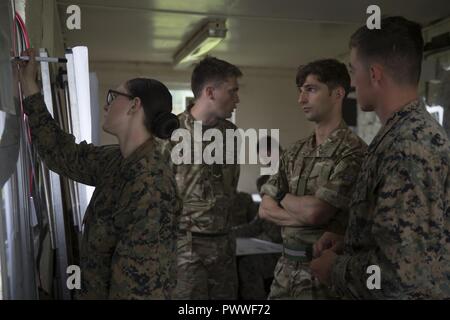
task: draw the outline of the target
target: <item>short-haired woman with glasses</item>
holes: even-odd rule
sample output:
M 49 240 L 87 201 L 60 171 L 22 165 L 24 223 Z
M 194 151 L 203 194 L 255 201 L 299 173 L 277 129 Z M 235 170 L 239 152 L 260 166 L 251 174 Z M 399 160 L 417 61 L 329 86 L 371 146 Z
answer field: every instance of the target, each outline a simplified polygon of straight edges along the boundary
M 162 155 L 160 142 L 155 137 L 167 139 L 180 124 L 172 112 L 172 98 L 167 88 L 157 80 L 140 78 L 129 80 L 114 90 L 108 91 L 103 129 L 117 137 L 120 145 L 98 147 L 84 142 L 76 145 L 74 136 L 62 131 L 48 112 L 36 81 L 37 69 L 34 49 L 29 49 L 23 53 L 31 58 L 29 62 L 19 62 L 22 87 L 25 96 L 24 105 L 30 124 L 33 144 L 48 167 L 52 170 L 73 180 L 96 187 L 85 215 L 81 251 L 81 268 L 82 286 L 76 297 L 83 299 L 170 299 L 176 283 L 176 238 L 181 202 L 178 196 L 174 176 L 166 156 Z

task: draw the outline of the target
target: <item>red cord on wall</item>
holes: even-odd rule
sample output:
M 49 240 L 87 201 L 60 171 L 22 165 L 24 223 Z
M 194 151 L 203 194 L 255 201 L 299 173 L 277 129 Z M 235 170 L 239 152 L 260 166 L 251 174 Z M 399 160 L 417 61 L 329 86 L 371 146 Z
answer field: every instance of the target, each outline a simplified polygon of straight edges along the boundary
M 16 20 L 19 24 L 24 37 L 25 42 L 26 46 L 26 49 L 30 48 L 30 41 L 26 27 L 24 22 L 20 15 L 16 12 L 15 15 Z
M 31 46 L 29 36 L 27 31 L 26 26 L 22 18 L 19 13 L 15 12 L 15 20 L 20 30 L 20 36 L 24 39 L 20 39 L 25 43 L 25 49 L 29 49 Z M 31 195 L 33 192 L 34 174 L 33 165 L 32 163 L 29 173 L 29 183 L 30 181 L 29 189 Z M 20 95 L 21 113 L 23 117 L 24 122 L 27 124 L 27 118 L 24 112 L 22 97 Z M 27 134 L 28 141 L 31 143 L 31 133 L 30 129 L 28 125 L 26 125 L 26 130 Z M 16 32 L 15 31 L 15 37 L 14 42 L 17 38 Z M 22 52 L 18 52 L 19 56 Z M 15 47 L 17 48 L 17 44 Z

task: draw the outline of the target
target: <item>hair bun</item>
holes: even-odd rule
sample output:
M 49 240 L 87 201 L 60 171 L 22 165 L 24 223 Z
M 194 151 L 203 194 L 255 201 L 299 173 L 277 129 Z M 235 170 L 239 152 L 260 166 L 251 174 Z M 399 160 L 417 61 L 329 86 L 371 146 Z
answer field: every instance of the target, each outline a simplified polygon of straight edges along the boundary
M 162 112 L 155 116 L 154 120 L 152 122 L 153 134 L 162 139 L 169 139 L 171 136 L 174 130 L 179 129 L 180 125 L 178 118 L 174 114 L 167 112 Z

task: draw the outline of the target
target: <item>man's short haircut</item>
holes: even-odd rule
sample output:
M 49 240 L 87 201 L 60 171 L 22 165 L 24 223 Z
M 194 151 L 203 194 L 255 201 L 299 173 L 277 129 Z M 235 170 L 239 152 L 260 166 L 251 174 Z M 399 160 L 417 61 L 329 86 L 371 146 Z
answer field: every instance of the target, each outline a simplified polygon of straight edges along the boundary
M 318 81 L 325 83 L 330 91 L 338 87 L 344 88 L 346 97 L 349 92 L 350 88 L 350 82 L 351 82 L 346 65 L 334 59 L 324 59 L 311 62 L 305 65 L 299 67 L 297 73 L 296 77 L 296 81 L 297 87 L 302 87 L 306 79 L 309 75 L 313 75 L 317 77 Z
M 400 84 L 417 85 L 420 78 L 424 43 L 420 24 L 408 20 L 399 16 L 395 16 L 381 19 L 381 29 L 376 29 L 370 30 L 365 25 L 359 28 L 351 37 L 349 47 L 357 49 L 357 56 L 367 65 L 371 63 L 376 62 L 385 66 L 391 78 Z
M 207 56 L 196 65 L 193 71 L 191 79 L 191 88 L 195 98 L 199 98 L 204 87 L 206 83 L 213 81 L 219 85 L 223 82 L 225 82 L 228 78 L 233 77 L 238 78 L 242 76 L 242 72 L 238 67 L 223 60 L 218 59 L 214 57 Z

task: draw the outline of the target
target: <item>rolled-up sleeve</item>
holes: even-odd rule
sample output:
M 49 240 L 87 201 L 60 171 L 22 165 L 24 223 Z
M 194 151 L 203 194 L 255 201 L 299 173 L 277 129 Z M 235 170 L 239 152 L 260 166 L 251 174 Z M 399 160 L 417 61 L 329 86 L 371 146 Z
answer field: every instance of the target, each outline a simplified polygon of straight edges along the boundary
M 267 182 L 261 187 L 261 196 L 267 195 L 275 199 L 276 194 L 281 190 L 289 193 L 289 186 L 286 175 L 285 154 L 280 158 L 280 164 L 278 170 L 278 172 L 271 176 Z

